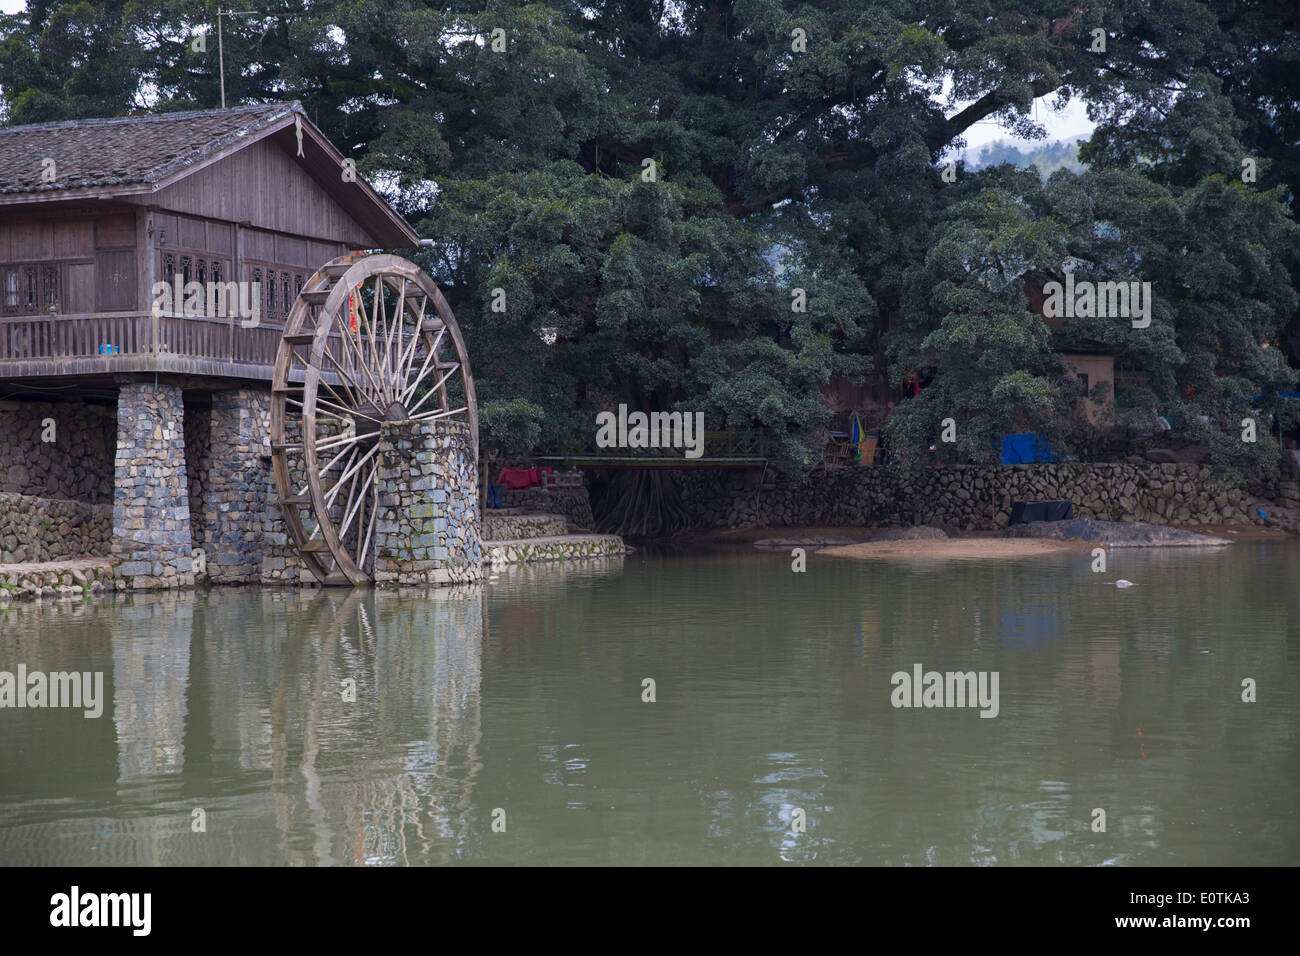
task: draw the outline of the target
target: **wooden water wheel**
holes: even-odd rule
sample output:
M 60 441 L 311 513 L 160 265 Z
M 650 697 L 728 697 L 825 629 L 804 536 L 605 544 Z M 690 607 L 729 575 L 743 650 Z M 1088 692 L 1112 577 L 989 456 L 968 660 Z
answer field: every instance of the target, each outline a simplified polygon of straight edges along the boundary
M 398 256 L 353 254 L 330 261 L 305 283 L 286 320 L 274 368 L 271 411 L 271 449 L 276 485 L 287 531 L 306 568 L 325 585 L 364 585 L 373 579 L 376 547 L 375 529 L 379 506 L 378 458 L 382 423 L 454 418 L 468 423 L 475 462 L 478 454 L 477 412 L 472 377 L 463 339 L 450 309 L 434 282 L 416 265 Z

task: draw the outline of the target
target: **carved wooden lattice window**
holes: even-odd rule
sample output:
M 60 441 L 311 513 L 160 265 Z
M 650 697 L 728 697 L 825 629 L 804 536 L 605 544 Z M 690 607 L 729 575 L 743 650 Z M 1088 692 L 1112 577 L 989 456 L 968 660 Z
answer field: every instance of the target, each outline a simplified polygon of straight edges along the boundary
M 193 280 L 193 257 L 185 256 L 181 258 L 182 268 L 182 281 L 186 286 Z
M 58 307 L 60 286 L 60 266 L 54 263 L 34 263 L 18 265 L 0 265 L 0 314 L 11 315 L 33 315 L 48 312 Z
M 169 286 L 173 285 L 176 269 L 176 261 L 175 254 L 168 253 L 163 255 L 163 275 L 166 282 Z
M 275 324 L 282 324 L 286 322 L 295 302 L 297 296 L 305 286 L 309 273 L 302 273 L 285 269 L 249 265 L 247 275 L 251 282 L 260 284 L 260 302 L 263 321 Z
M 59 303 L 59 275 L 58 268 L 53 265 L 42 265 L 41 270 L 41 306 L 44 311 L 56 311 Z

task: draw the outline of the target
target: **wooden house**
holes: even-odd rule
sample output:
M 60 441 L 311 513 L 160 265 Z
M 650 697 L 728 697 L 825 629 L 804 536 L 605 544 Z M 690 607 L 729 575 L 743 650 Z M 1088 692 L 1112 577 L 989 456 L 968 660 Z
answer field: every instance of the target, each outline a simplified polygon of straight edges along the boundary
M 285 320 L 307 281 L 339 256 L 362 250 L 400 250 L 418 245 L 417 235 L 312 124 L 297 103 L 0 128 L 0 525 L 0 564 L 93 554 L 111 555 L 133 588 L 190 584 L 206 559 L 213 580 L 248 581 L 283 575 L 284 527 L 274 522 L 278 505 L 270 488 L 270 417 L 278 349 L 288 337 Z M 160 288 L 184 290 L 192 282 L 200 289 L 240 286 L 237 297 L 251 315 L 214 296 L 162 296 Z
M 0 383 L 11 392 L 26 386 L 110 383 L 122 373 L 174 374 L 254 381 L 269 380 L 284 319 L 304 281 L 321 265 L 350 250 L 412 247 L 418 236 L 346 162 L 295 103 L 273 105 L 0 128 Z M 228 314 L 185 315 L 178 303 L 154 317 L 155 283 L 173 284 L 178 275 L 182 282 L 257 282 L 261 296 L 257 325 Z

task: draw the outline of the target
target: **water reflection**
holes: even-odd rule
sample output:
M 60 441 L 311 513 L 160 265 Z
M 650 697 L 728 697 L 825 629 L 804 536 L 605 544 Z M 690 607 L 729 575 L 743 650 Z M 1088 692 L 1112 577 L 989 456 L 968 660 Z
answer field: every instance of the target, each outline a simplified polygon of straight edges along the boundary
M 1293 581 L 1300 547 L 1111 556 L 1111 571 L 1140 585 L 1119 591 L 1078 558 L 929 567 L 810 558 L 807 574 L 792 574 L 782 553 L 635 555 L 610 561 L 504 569 L 482 586 L 450 590 L 357 592 L 233 589 L 21 605 L 0 614 L 0 669 L 103 670 L 108 704 L 101 720 L 68 711 L 8 710 L 0 715 L 0 863 L 391 865 L 467 862 L 532 863 L 1204 864 L 1300 862 L 1300 822 L 1294 810 L 1300 604 Z M 973 711 L 892 708 L 890 674 L 919 662 L 926 670 L 999 671 L 1000 716 L 988 721 Z M 1240 702 L 1240 680 L 1259 681 L 1259 703 Z M 641 699 L 644 678 L 657 681 L 656 702 Z M 1095 809 L 1106 810 L 1106 831 L 1092 829 Z M 194 831 L 195 809 L 206 814 L 206 832 Z

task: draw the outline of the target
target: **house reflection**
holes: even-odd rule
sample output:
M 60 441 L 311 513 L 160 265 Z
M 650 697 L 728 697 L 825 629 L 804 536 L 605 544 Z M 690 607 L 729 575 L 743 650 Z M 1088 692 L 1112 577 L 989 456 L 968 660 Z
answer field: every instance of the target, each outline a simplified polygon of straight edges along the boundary
M 214 591 L 203 597 L 157 597 L 119 608 L 113 635 L 113 713 L 118 739 L 118 786 L 143 787 L 156 800 L 167 777 L 177 777 L 178 795 L 206 793 L 209 833 L 234 827 L 265 831 L 266 844 L 242 849 L 246 863 L 285 861 L 295 865 L 382 864 L 452 860 L 462 851 L 469 831 L 474 781 L 481 767 L 480 686 L 484 627 L 482 594 L 474 588 L 420 592 L 304 591 L 300 593 Z M 175 848 L 162 856 L 192 863 L 186 807 L 175 822 Z M 248 800 L 250 790 L 267 796 Z

